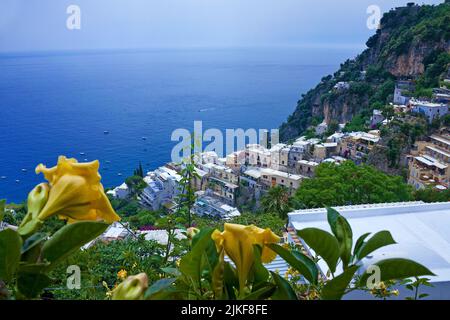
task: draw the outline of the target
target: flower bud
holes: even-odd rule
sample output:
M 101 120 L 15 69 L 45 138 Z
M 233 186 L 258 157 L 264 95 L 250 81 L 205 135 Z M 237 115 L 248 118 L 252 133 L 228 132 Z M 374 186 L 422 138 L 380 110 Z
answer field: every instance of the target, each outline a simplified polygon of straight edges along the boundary
M 130 276 L 115 289 L 114 288 L 112 299 L 115 300 L 142 300 L 146 291 L 148 287 L 148 277 L 144 272 L 135 276 Z
M 191 227 L 187 229 L 187 236 L 189 240 L 192 240 L 200 231 L 199 229 L 192 227 Z
M 48 184 L 46 183 L 42 183 L 38 185 L 29 193 L 27 202 L 28 208 L 28 212 L 31 212 L 34 218 L 38 215 L 47 202 L 50 188 Z
M 45 183 L 41 183 L 34 188 L 29 194 L 27 204 L 28 208 L 28 212 L 19 227 L 18 231 L 23 237 L 27 237 L 33 233 L 40 228 L 43 222 L 38 219 L 38 215 L 46 204 L 48 200 L 50 187 Z

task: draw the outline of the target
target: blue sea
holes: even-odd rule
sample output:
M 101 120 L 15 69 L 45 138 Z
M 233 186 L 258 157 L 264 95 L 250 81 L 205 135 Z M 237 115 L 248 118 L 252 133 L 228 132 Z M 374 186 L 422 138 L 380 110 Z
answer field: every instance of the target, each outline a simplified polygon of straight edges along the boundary
M 193 131 L 194 120 L 203 120 L 203 128 L 234 129 L 238 128 L 275 129 L 292 113 L 300 96 L 319 82 L 322 77 L 337 70 L 340 63 L 355 55 L 361 48 L 334 49 L 322 48 L 272 48 L 158 49 L 134 51 L 56 52 L 0 55 L 0 199 L 5 198 L 11 203 L 25 200 L 29 191 L 44 179 L 33 172 L 38 163 L 54 166 L 59 155 L 74 157 L 82 161 L 100 160 L 102 180 L 105 187 L 111 187 L 122 183 L 141 162 L 147 171 L 169 162 L 172 149 L 176 143 L 171 141 L 171 132 L 179 127 Z

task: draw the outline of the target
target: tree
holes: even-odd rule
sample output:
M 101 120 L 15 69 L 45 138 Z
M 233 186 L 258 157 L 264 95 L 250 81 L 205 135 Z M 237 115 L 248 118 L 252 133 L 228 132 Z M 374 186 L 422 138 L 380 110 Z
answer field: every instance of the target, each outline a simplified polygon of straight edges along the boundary
M 142 165 L 142 164 L 140 161 L 139 164 L 138 168 L 134 170 L 134 176 L 139 176 L 143 178 L 144 176 L 144 171 Z
M 301 186 L 296 192 L 295 199 L 307 208 L 374 203 L 394 202 L 409 201 L 413 199 L 411 187 L 404 183 L 400 176 L 391 176 L 384 173 L 371 166 L 365 165 L 357 166 L 351 161 L 346 161 L 340 165 L 325 163 L 319 165 L 316 171 L 316 175 L 313 179 L 304 180 Z
M 130 196 L 132 196 L 132 197 L 137 195 L 144 190 L 147 186 L 147 185 L 141 176 L 135 175 L 126 179 L 125 182 L 130 191 Z
M 267 194 L 262 197 L 261 202 L 262 210 L 267 213 L 273 213 L 278 215 L 281 219 L 286 220 L 288 212 L 291 210 L 291 207 L 289 191 L 286 187 L 282 186 L 276 186 L 268 190 Z

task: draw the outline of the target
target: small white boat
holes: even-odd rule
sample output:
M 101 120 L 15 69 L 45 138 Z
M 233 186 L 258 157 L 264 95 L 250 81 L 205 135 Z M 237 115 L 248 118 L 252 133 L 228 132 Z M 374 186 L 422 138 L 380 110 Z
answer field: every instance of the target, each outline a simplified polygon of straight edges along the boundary
M 121 176 L 122 176 L 122 173 L 119 173 L 116 175 Z
M 109 134 L 109 131 L 104 131 L 105 136 L 106 135 Z
M 80 152 L 79 154 L 83 156 L 87 153 L 84 152 Z
M 147 137 L 142 137 L 142 140 L 147 140 Z
M 4 180 L 4 179 L 8 178 L 5 176 L 1 176 L 0 179 Z
M 20 180 L 16 179 L 18 180 L 15 180 L 16 183 L 20 183 Z
M 27 172 L 27 169 L 21 169 L 22 172 Z

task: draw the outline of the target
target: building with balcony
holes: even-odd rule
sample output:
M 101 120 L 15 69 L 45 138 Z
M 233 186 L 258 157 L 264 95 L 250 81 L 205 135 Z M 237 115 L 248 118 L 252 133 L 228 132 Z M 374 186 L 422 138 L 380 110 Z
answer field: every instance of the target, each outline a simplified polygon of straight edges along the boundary
M 181 180 L 181 176 L 173 169 L 163 166 L 152 172 L 149 172 L 144 179 L 148 186 L 143 191 L 140 195 L 141 201 L 143 204 L 155 211 L 161 209 L 163 206 L 170 205 L 180 193 L 179 187 L 179 183 Z
M 409 157 L 409 172 L 408 183 L 416 189 L 420 189 L 428 187 L 435 188 L 439 190 L 444 190 L 450 188 L 449 182 L 450 180 L 450 135 L 447 129 L 443 129 L 441 133 L 430 136 L 428 141 L 420 141 L 416 142 L 416 148 Z

